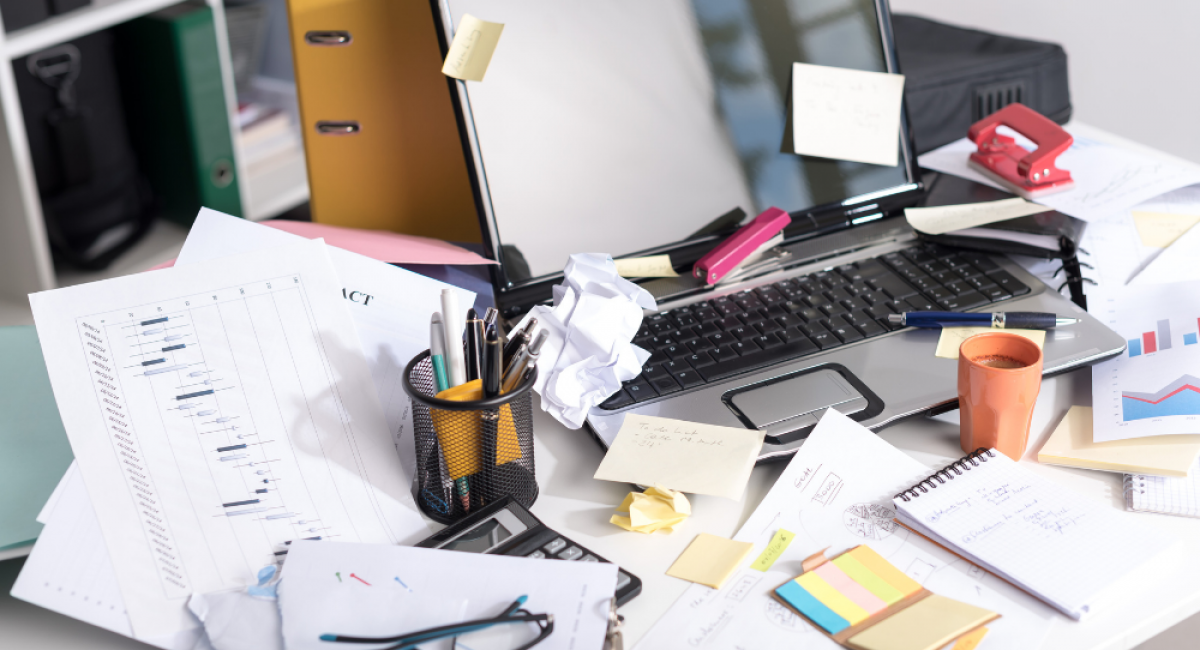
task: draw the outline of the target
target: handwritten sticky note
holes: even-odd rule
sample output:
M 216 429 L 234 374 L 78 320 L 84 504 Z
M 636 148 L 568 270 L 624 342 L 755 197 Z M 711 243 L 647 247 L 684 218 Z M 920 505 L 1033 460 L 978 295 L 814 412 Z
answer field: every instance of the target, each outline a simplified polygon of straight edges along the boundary
M 783 529 L 779 529 L 772 538 L 766 547 L 751 566 L 751 568 L 761 572 L 767 572 L 787 548 L 794 537 L 794 533 Z
M 900 114 L 904 82 L 902 75 L 864 71 L 799 63 L 793 63 L 789 112 L 782 151 L 790 153 L 891 166 L 898 164 Z
M 1042 330 L 1008 329 L 1001 329 L 986 327 L 954 327 L 950 328 L 943 328 L 935 352 L 935 357 L 949 359 L 958 359 L 958 353 L 962 342 L 974 335 L 989 332 L 1002 332 L 1020 335 L 1034 342 L 1040 348 L 1044 347 L 1046 332 Z
M 683 493 L 660 486 L 656 486 L 648 489 L 643 493 L 631 492 L 617 509 L 617 513 L 611 517 L 610 522 L 626 530 L 649 534 L 659 531 L 670 533 L 691 514 L 690 503 Z
M 457 79 L 469 81 L 482 81 L 486 73 L 504 26 L 503 24 L 484 21 L 465 13 L 457 28 L 442 69 L 443 74 Z
M 667 575 L 711 587 L 715 589 L 720 589 L 733 572 L 737 569 L 753 549 L 753 544 L 748 542 L 739 542 L 705 533 L 700 533 L 667 571 Z
M 1131 213 L 1142 245 L 1147 247 L 1164 248 L 1169 246 L 1184 233 L 1200 222 L 1200 215 L 1190 215 L 1137 211 Z
M 736 500 L 741 498 L 764 438 L 763 431 L 699 424 L 664 418 L 631 414 L 626 416 L 617 436 L 594 475 L 595 479 L 646 485 L 662 485 L 681 492 L 720 496 Z
M 626 258 L 614 260 L 619 275 L 623 277 L 679 277 L 673 268 L 669 255 L 663 255 L 651 256 L 636 258 Z
M 1030 202 L 1023 198 L 1016 198 L 969 204 L 905 209 L 905 215 L 909 223 L 914 229 L 929 234 L 936 235 L 1044 212 L 1052 210 L 1051 208 Z

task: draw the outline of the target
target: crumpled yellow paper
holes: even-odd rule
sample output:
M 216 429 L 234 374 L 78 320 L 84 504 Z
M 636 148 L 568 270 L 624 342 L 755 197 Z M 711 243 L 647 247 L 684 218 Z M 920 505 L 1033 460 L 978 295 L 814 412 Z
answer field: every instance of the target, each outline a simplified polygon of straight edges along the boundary
M 691 513 L 690 503 L 683 493 L 666 488 L 660 485 L 656 485 L 643 493 L 631 492 L 617 508 L 617 513 L 612 516 L 610 522 L 626 530 L 649 534 L 661 530 L 671 533 L 674 527 L 684 521 Z

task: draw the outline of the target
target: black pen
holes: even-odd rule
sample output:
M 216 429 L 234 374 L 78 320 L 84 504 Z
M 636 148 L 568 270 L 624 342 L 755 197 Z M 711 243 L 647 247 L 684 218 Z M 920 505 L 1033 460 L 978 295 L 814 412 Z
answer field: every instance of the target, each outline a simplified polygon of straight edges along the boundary
M 1001 329 L 1052 329 L 1058 326 L 1074 324 L 1080 321 L 1075 318 L 1063 318 L 1051 313 L 1025 312 L 969 313 L 961 312 L 910 312 L 888 315 L 889 322 L 896 325 L 924 328 L 965 327 L 991 327 Z
M 481 362 L 483 323 L 473 307 L 467 310 L 466 323 L 466 349 L 465 354 L 466 378 L 468 382 L 481 378 Z
M 524 328 L 513 333 L 504 347 L 503 354 L 503 362 L 506 369 L 512 361 L 517 352 L 523 344 L 527 345 L 532 340 L 532 334 L 537 327 L 539 321 L 535 318 L 531 318 Z
M 484 341 L 481 369 L 484 399 L 490 399 L 500 395 L 502 353 L 498 336 L 497 328 L 493 327 L 487 331 Z
M 527 345 L 523 345 L 508 366 L 504 374 L 502 385 L 502 392 L 506 393 L 517 387 L 521 382 L 529 369 L 536 364 L 542 346 L 548 337 L 548 332 L 542 330 L 533 342 Z

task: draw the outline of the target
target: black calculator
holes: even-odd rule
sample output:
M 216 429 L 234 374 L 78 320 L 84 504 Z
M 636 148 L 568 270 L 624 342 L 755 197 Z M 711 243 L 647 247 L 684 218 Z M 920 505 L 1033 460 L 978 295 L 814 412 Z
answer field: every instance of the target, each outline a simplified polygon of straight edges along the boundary
M 488 505 L 417 544 L 419 547 L 479 553 L 486 553 L 581 562 L 609 562 L 603 558 L 547 527 L 528 510 L 509 496 Z M 641 593 L 642 584 L 639 578 L 619 567 L 616 588 L 616 602 L 619 607 Z

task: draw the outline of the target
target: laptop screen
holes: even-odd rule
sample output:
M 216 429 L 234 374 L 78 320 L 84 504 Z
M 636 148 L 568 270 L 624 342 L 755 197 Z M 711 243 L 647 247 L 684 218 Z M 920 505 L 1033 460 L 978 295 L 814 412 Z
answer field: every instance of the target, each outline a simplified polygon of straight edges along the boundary
M 442 19 L 456 26 L 464 14 L 506 25 L 483 81 L 457 85 L 493 247 L 501 257 L 509 287 L 560 272 L 572 252 L 602 252 L 617 257 L 670 250 L 736 207 L 751 216 L 772 205 L 794 212 L 905 187 L 911 183 L 903 150 L 896 167 L 830 160 L 781 153 L 792 62 L 803 62 L 872 71 L 895 71 L 894 60 L 882 35 L 876 0 L 441 0 Z

